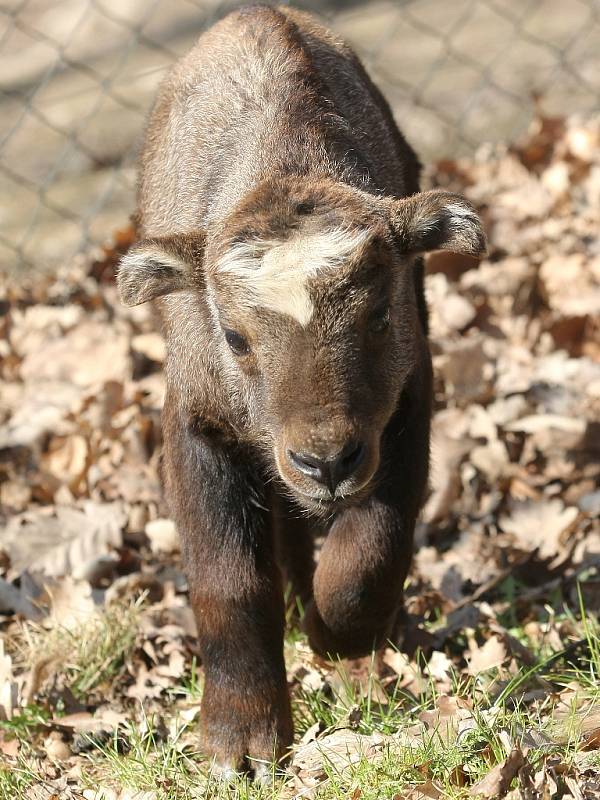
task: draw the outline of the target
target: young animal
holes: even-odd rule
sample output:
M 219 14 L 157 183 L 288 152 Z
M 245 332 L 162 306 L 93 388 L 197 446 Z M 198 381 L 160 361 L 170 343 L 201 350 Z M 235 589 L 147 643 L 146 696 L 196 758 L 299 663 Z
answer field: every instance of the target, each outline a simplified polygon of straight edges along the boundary
M 395 629 L 411 555 L 414 524 L 426 488 L 432 383 L 421 253 L 439 248 L 476 255 L 484 250 L 484 234 L 474 209 L 461 197 L 442 191 L 419 193 L 419 162 L 393 121 L 390 109 L 349 47 L 305 13 L 259 5 L 236 10 L 202 35 L 193 50 L 176 64 L 162 85 L 148 124 L 141 160 L 138 214 L 142 239 L 122 260 L 118 280 L 123 303 L 133 305 L 157 298 L 167 341 L 163 476 L 167 497 L 180 534 L 205 675 L 201 722 L 204 746 L 224 769 L 238 770 L 250 761 L 282 756 L 292 742 L 292 724 L 283 656 L 284 594 L 278 559 L 283 559 L 306 604 L 304 623 L 312 648 L 321 655 L 357 656 L 385 643 Z M 328 532 L 314 570 L 310 530 L 316 522 Z

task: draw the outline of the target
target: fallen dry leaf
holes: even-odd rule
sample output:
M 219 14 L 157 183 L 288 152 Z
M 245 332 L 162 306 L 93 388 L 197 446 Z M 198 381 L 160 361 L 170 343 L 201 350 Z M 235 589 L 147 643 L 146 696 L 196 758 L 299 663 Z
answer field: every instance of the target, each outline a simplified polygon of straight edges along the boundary
M 129 374 L 131 368 L 128 350 L 128 338 L 125 331 L 114 325 L 108 326 L 96 320 L 87 320 L 65 335 L 47 339 L 41 346 L 26 354 L 21 366 L 21 375 L 23 380 L 31 383 L 48 380 L 69 382 L 81 387 L 91 387 L 100 385 L 111 380 L 118 380 Z
M 512 781 L 525 763 L 525 758 L 520 748 L 515 747 L 504 761 L 492 768 L 488 774 L 470 787 L 469 792 L 470 796 L 486 798 L 488 800 L 494 798 L 502 798 L 508 790 Z
M 382 757 L 385 746 L 390 738 L 375 734 L 368 736 L 359 734 L 350 730 L 341 730 L 326 736 L 312 741 L 296 750 L 293 756 L 291 769 L 295 776 L 296 787 L 300 789 L 305 788 L 314 788 L 327 781 L 327 772 L 324 768 L 325 762 L 340 774 L 354 764 L 364 758 L 372 761 Z
M 474 676 L 491 669 L 501 666 L 507 658 L 507 651 L 503 642 L 495 636 L 492 636 L 479 648 L 472 639 L 469 643 L 469 652 L 466 656 L 468 661 L 468 670 L 469 674 Z
M 45 582 L 45 589 L 50 601 L 50 619 L 63 630 L 74 630 L 83 625 L 96 611 L 96 606 L 93 599 L 91 586 L 87 581 L 77 580 L 70 576 L 65 576 L 61 581 Z
M 39 571 L 49 576 L 78 575 L 83 573 L 89 564 L 100 555 L 104 555 L 122 544 L 122 529 L 127 521 L 121 502 L 97 503 L 86 499 L 80 508 L 62 506 L 37 509 L 12 517 L 2 534 L 2 544 L 10 555 L 13 572 L 19 575 L 25 568 L 32 572 Z
M 561 537 L 570 527 L 578 516 L 578 509 L 571 507 L 565 508 L 561 500 L 555 499 L 541 502 L 527 501 L 512 504 L 510 515 L 504 516 L 500 519 L 500 523 L 505 531 L 514 535 L 517 545 L 524 550 L 538 549 L 541 558 L 551 558 L 561 552 Z
M 437 800 L 443 797 L 444 793 L 442 788 L 429 779 L 410 791 L 401 798 L 398 794 L 398 800 Z
M 133 337 L 131 341 L 131 346 L 134 353 L 139 353 L 154 362 L 162 364 L 164 362 L 166 355 L 165 343 L 163 338 L 159 333 L 153 332 L 140 334 Z
M 157 553 L 167 553 L 179 550 L 179 539 L 175 524 L 172 520 L 161 518 L 148 522 L 145 527 L 145 532 L 149 539 L 152 550 Z
M 421 712 L 419 719 L 426 724 L 427 728 L 432 732 L 446 745 L 454 742 L 461 732 L 473 726 L 474 720 L 470 704 L 462 698 L 445 695 L 441 695 L 436 701 L 436 706 L 434 710 Z
M 71 749 L 63 739 L 60 733 L 52 730 L 43 742 L 46 756 L 52 761 L 63 761 L 69 758 L 72 754 Z

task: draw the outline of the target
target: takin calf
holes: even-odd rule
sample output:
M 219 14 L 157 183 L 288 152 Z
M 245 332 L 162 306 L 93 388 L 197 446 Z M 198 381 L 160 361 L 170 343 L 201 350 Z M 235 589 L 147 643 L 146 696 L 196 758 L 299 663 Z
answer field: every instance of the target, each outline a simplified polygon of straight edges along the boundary
M 167 498 L 180 534 L 205 675 L 201 715 L 203 746 L 224 770 L 248 768 L 248 759 L 268 761 L 282 756 L 291 745 L 293 733 L 283 654 L 285 608 L 281 565 L 305 604 L 304 626 L 313 650 L 323 656 L 357 657 L 385 643 L 399 624 L 403 585 L 411 559 L 413 531 L 427 483 L 432 381 L 421 253 L 438 248 L 478 256 L 486 246 L 480 222 L 470 203 L 445 191 L 419 192 L 419 162 L 393 121 L 389 107 L 350 48 L 305 13 L 260 5 L 236 10 L 202 35 L 193 50 L 176 64 L 160 88 L 149 122 L 142 151 L 137 214 L 142 238 L 121 261 L 118 280 L 122 301 L 130 306 L 157 298 L 167 343 L 163 476 Z M 312 550 L 315 525 L 326 533 L 315 569 Z

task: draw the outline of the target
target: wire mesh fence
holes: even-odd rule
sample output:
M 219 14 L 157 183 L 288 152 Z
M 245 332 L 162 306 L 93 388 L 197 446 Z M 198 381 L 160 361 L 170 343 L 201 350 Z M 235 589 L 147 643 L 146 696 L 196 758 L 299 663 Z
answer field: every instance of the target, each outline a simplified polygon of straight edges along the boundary
M 0 23 L 0 268 L 5 271 L 41 268 L 65 261 L 124 226 L 134 206 L 135 156 L 147 112 L 158 84 L 171 62 L 190 48 L 202 30 L 239 3 L 220 0 L 1 0 Z M 484 141 L 509 141 L 527 126 L 534 112 L 536 96 L 545 113 L 578 113 L 584 117 L 598 111 L 600 94 L 600 0 L 304 0 L 293 5 L 318 13 L 354 46 L 393 108 L 397 121 L 424 161 L 472 152 Z

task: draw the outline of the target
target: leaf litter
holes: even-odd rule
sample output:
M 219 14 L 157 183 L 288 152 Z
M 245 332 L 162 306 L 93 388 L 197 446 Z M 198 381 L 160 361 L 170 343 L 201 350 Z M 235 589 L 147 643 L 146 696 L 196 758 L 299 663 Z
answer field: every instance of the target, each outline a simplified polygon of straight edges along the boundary
M 436 375 L 431 488 L 417 531 L 417 551 L 406 589 L 407 613 L 402 635 L 375 658 L 330 665 L 313 656 L 301 634 L 292 629 L 285 645 L 298 739 L 280 797 L 325 797 L 333 785 L 350 797 L 600 798 L 600 721 L 594 675 L 600 664 L 596 613 L 600 604 L 600 122 L 539 117 L 523 140 L 510 147 L 481 147 L 472 160 L 438 162 L 429 172 L 428 184 L 462 192 L 482 211 L 490 251 L 483 261 L 437 252 L 428 259 L 427 289 L 431 310 L 431 341 Z M 115 264 L 136 236 L 131 228 L 116 233 L 114 243 L 50 276 L 3 288 L 0 349 L 3 401 L 0 410 L 0 765 L 15 797 L 139 798 L 207 796 L 211 767 L 198 755 L 195 728 L 203 680 L 175 529 L 161 497 L 157 468 L 161 445 L 164 345 L 150 307 L 121 308 L 114 283 Z M 161 754 L 168 742 L 177 756 L 173 766 L 144 776 L 133 771 L 131 753 Z M 402 788 L 372 788 L 365 764 L 389 777 L 396 769 Z

